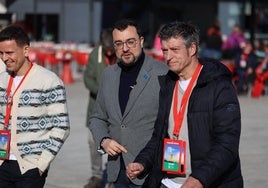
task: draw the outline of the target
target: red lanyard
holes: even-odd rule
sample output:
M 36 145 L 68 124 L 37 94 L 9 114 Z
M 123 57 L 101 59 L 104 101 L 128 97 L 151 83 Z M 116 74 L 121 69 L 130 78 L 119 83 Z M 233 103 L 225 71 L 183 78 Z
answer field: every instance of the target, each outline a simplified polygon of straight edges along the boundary
M 180 129 L 181 129 L 185 111 L 187 103 L 188 100 L 190 95 L 193 88 L 193 86 L 201 70 L 202 66 L 199 62 L 198 65 L 194 73 L 186 90 L 183 95 L 179 112 L 177 111 L 178 107 L 178 80 L 176 83 L 173 98 L 174 103 L 173 108 L 174 127 L 173 133 L 175 136 L 179 136 Z
M 28 74 L 31 69 L 33 65 L 32 63 L 30 67 L 28 70 L 17 87 L 15 91 L 11 97 L 10 95 L 12 86 L 14 78 L 13 76 L 10 76 L 8 84 L 8 87 L 6 93 L 6 98 L 7 102 L 6 109 L 6 113 L 4 125 L 7 127 L 9 123 L 10 113 L 11 115 L 11 110 L 13 102 L 13 97 L 18 89 L 22 84 L 24 80 Z

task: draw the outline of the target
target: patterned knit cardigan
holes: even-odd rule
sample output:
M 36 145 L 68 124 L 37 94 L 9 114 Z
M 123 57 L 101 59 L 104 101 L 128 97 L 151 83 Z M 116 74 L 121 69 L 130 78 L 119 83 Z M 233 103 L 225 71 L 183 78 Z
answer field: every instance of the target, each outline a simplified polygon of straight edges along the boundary
M 60 79 L 52 72 L 34 63 L 32 68 L 23 82 L 13 97 L 13 102 L 10 121 L 8 129 L 11 130 L 11 141 L 10 148 L 16 157 L 22 174 L 29 170 L 29 169 L 38 168 L 43 171 L 46 170 L 59 151 L 69 134 L 70 128 L 67 108 L 65 87 Z M 6 91 L 9 79 L 9 75 L 6 71 L 0 74 L 0 129 L 4 129 L 4 123 L 6 112 Z M 11 95 L 15 90 L 14 86 L 11 91 Z M 0 160 L 0 166 L 4 161 Z

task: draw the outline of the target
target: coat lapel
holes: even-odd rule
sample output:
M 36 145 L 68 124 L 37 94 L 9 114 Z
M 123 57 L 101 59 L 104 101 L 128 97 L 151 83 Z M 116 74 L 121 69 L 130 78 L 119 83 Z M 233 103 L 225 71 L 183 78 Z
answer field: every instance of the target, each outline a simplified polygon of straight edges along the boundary
M 119 88 L 120 80 L 121 70 L 118 65 L 114 67 L 114 68 L 115 73 L 111 75 L 115 75 L 110 77 L 111 81 L 110 79 L 111 86 L 110 84 L 111 92 L 111 93 L 107 95 L 111 95 L 111 100 L 113 101 L 113 105 L 115 108 L 115 112 L 117 112 L 119 119 L 122 119 L 121 108 L 120 110 L 119 99 Z
M 152 69 L 149 63 L 145 61 L 141 69 L 139 75 L 138 73 L 137 82 L 136 80 L 137 84 L 134 87 L 130 93 L 130 95 L 123 117 L 127 116 L 127 115 L 131 110 L 131 109 L 135 103 L 137 99 L 142 92 L 145 87 L 148 83 L 151 77 L 150 72 L 151 68 Z

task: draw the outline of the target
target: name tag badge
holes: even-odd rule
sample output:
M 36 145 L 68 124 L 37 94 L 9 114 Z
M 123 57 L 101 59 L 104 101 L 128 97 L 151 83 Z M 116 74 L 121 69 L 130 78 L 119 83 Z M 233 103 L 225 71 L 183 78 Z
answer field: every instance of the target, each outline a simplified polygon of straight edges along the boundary
M 0 130 L 0 159 L 9 159 L 10 145 L 11 135 L 9 130 Z
M 186 142 L 182 140 L 177 140 L 169 139 L 165 138 L 164 141 L 163 155 L 162 166 L 162 171 L 164 171 L 168 173 L 169 174 L 176 174 L 182 176 L 180 177 L 185 177 L 186 175 Z

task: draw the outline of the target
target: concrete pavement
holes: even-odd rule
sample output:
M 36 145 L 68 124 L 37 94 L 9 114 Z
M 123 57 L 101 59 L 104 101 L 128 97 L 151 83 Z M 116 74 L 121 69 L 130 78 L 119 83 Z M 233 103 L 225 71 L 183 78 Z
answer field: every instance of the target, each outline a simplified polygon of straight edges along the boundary
M 80 77 L 72 84 L 66 86 L 71 125 L 71 132 L 69 137 L 56 158 L 52 163 L 46 183 L 44 188 L 82 188 L 84 184 L 86 184 L 88 179 L 91 175 L 89 157 L 89 151 L 87 142 L 88 130 L 85 126 L 86 111 L 88 100 L 88 91 L 86 90 Z M 268 187 L 268 182 L 267 178 L 268 172 L 268 164 L 267 160 L 268 152 L 268 96 L 262 97 L 258 99 L 254 99 L 246 96 L 239 97 L 241 107 L 242 119 L 242 130 L 240 146 L 240 154 L 242 166 L 242 171 L 244 178 L 245 188 L 264 188 Z

